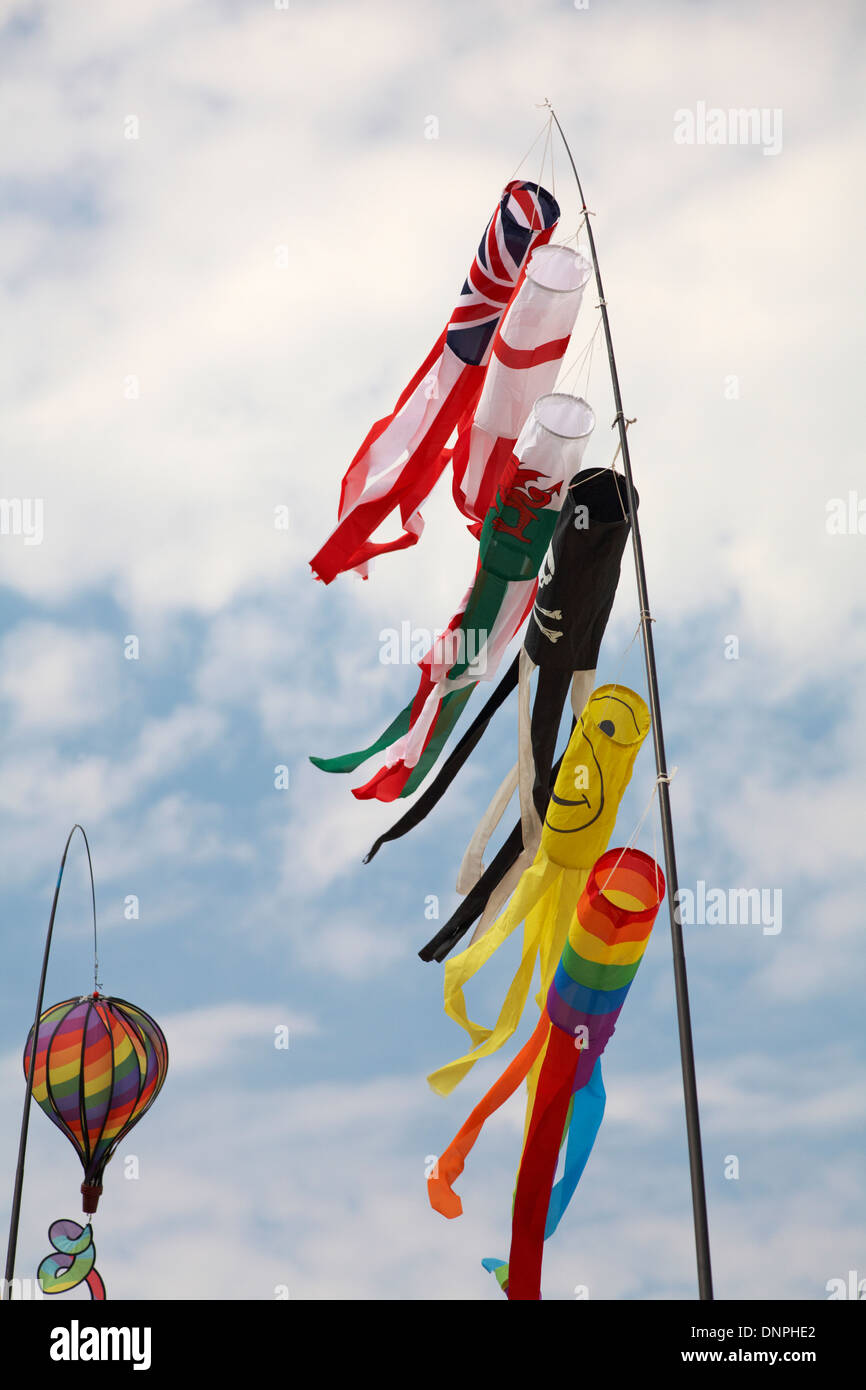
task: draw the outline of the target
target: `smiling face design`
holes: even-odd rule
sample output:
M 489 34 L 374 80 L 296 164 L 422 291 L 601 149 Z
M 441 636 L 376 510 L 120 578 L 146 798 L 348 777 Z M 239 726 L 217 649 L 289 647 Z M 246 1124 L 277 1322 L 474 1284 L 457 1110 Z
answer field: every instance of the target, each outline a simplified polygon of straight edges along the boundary
M 588 840 L 606 836 L 612 829 L 622 792 L 629 779 L 634 759 L 649 727 L 648 711 L 641 697 L 624 687 L 605 686 L 594 692 L 571 736 L 545 817 L 544 833 L 547 851 L 552 859 L 572 861 L 581 852 L 576 843 L 562 838 L 574 836 L 595 826 Z
M 604 775 L 593 744 L 598 741 L 594 727 L 588 732 L 583 715 L 572 735 L 568 750 L 546 813 L 545 822 L 547 828 L 559 834 L 572 834 L 586 828 L 596 820 L 604 807 Z M 569 776 L 564 776 L 567 762 L 570 768 Z M 573 791 L 569 786 L 569 779 L 573 784 Z

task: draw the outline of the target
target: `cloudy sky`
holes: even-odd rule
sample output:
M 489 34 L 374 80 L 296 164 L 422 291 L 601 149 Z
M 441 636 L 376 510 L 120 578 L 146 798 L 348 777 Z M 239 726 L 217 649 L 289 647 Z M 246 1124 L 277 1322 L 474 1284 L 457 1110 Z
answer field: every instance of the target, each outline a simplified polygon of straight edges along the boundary
M 555 105 L 573 148 L 595 220 L 641 502 L 682 884 L 781 892 L 781 927 L 693 924 L 686 931 L 716 1288 L 719 1298 L 825 1298 L 827 1280 L 865 1274 L 862 840 L 866 735 L 856 702 L 866 671 L 866 487 L 861 456 L 864 20 L 855 3 L 569 0 L 407 3 L 396 0 L 144 0 L 136 5 L 1 3 L 2 498 L 40 503 L 40 526 L 0 534 L 0 858 L 4 959 L 0 988 L 0 1171 L 8 1204 L 23 1088 L 20 1067 L 57 863 L 71 823 L 85 824 L 95 860 L 102 986 L 152 1012 L 166 1029 L 173 1059 L 163 1095 L 111 1165 L 94 1230 L 110 1297 L 500 1299 L 481 1257 L 506 1254 L 522 1117 L 518 1100 L 488 1126 L 460 1183 L 466 1215 L 449 1224 L 427 1207 L 424 1172 L 503 1065 L 487 1061 L 446 1101 L 429 1092 L 424 1075 L 464 1049 L 442 1010 L 441 968 L 418 961 L 433 894 L 443 922 L 456 905 L 455 873 L 473 825 L 514 756 L 515 708 L 505 707 L 470 770 L 425 826 L 363 867 L 360 856 L 394 815 L 306 762 L 366 743 L 410 697 L 413 670 L 379 662 L 382 630 L 444 624 L 472 574 L 472 549 L 443 485 L 430 501 L 422 544 L 378 563 L 371 580 L 315 585 L 306 563 L 333 526 L 340 476 L 371 423 L 389 407 L 442 328 L 493 205 Z M 578 1194 L 545 1256 L 544 1298 L 693 1298 L 696 1285 L 669 938 L 664 913 L 605 1064 L 609 1112 Z M 17 1272 L 35 1271 L 51 1220 L 78 1214 L 79 1167 L 69 1144 L 34 1113 Z M 83 992 L 92 980 L 86 884 L 79 845 L 65 880 L 46 1002 Z M 627 557 L 598 672 L 645 692 L 633 572 Z M 599 419 L 584 462 L 606 467 L 614 452 L 610 386 L 601 347 L 578 381 Z M 701 141 L 701 111 L 761 110 L 767 136 L 747 145 Z M 626 842 L 650 794 L 655 769 L 644 748 L 613 841 Z M 561 148 L 547 165 L 570 237 L 579 205 Z M 513 954 L 476 983 L 474 1016 L 494 1015 Z M 597 324 L 589 292 L 565 367 L 575 363 Z M 521 169 L 540 176 L 543 139 Z M 651 819 L 638 843 L 653 853 Z

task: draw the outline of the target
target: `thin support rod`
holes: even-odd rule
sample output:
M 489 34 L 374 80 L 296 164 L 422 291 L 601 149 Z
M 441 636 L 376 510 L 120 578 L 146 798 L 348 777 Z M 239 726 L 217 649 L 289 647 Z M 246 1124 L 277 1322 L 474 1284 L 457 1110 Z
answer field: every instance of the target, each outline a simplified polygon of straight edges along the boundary
M 4 1281 L 0 1298 L 11 1300 L 16 1252 L 31 1102 L 34 1080 L 39 1024 L 42 1013 L 46 978 L 61 883 L 70 845 L 76 830 L 81 832 L 85 843 L 90 874 L 94 924 L 94 983 L 96 987 L 96 924 L 95 891 L 89 843 L 83 827 L 76 823 L 70 832 L 64 848 L 53 898 L 44 949 L 33 1030 L 33 1041 L 29 1063 L 12 1202 Z
M 641 624 L 650 705 L 672 942 L 677 1015 L 683 1082 L 699 1291 L 700 1300 L 713 1300 L 710 1250 L 698 1101 L 683 933 L 677 915 L 678 887 L 673 830 L 660 701 L 644 560 L 627 435 L 627 422 L 623 408 L 606 303 L 590 216 L 573 156 L 557 116 L 551 105 L 551 114 L 564 144 L 577 184 L 598 291 L 614 399 L 631 525 Z

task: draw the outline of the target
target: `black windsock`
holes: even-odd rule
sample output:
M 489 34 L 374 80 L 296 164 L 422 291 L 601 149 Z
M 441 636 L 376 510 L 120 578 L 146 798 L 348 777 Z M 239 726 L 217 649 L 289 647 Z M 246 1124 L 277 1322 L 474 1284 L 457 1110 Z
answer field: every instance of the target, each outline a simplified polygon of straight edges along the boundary
M 630 526 L 624 478 L 611 469 L 581 471 L 573 480 L 539 578 L 539 589 L 523 642 L 529 659 L 539 668 L 531 721 L 531 736 L 536 773 L 532 796 L 539 816 L 543 821 L 549 796 L 549 778 L 558 730 L 574 671 L 595 671 L 601 644 L 618 585 L 621 561 Z
M 594 670 L 619 579 L 621 559 L 630 527 L 624 478 L 610 468 L 602 470 L 582 470 L 572 481 L 548 553 L 541 568 L 537 597 L 523 643 L 534 665 L 567 671 Z
M 533 760 L 535 770 L 532 793 L 533 799 L 539 818 L 543 822 L 546 813 L 551 785 L 551 775 L 557 739 L 563 711 L 572 681 L 573 673 L 548 666 L 539 666 L 536 689 L 532 710 L 530 730 Z

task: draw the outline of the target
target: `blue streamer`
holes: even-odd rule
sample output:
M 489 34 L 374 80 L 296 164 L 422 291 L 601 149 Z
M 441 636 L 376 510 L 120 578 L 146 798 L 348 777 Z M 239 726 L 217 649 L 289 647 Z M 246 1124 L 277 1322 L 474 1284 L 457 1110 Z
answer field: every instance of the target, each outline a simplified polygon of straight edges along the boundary
M 599 1056 L 587 1084 L 574 1093 L 572 1111 L 568 1134 L 564 1173 L 552 1189 L 545 1230 L 545 1240 L 555 1231 L 573 1195 L 588 1160 L 604 1115 L 606 1096 Z

